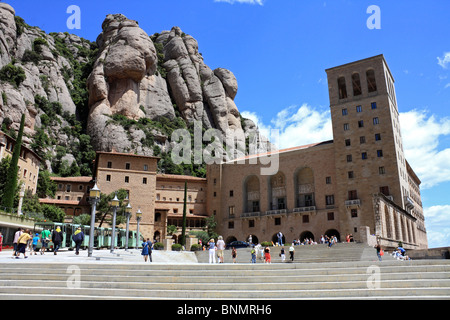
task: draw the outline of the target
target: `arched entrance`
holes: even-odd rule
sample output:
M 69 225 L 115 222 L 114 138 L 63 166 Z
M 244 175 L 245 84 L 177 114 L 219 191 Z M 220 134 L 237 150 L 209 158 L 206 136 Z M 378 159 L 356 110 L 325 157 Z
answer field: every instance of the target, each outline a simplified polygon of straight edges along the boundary
M 313 233 L 309 231 L 305 231 L 300 234 L 300 241 L 303 242 L 306 238 L 314 241 L 315 239 Z
M 259 240 L 257 236 L 253 234 L 251 234 L 252 240 L 251 238 L 251 243 L 254 244 L 258 244 L 259 242 Z M 250 235 L 248 235 L 246 239 L 246 241 L 250 242 L 249 237 L 250 239 Z
M 237 241 L 237 238 L 233 236 L 228 236 L 225 242 L 227 244 L 228 244 L 234 241 Z
M 331 238 L 331 237 L 336 236 L 337 240 L 340 241 L 340 234 L 337 230 L 333 229 L 330 229 L 325 232 L 325 235 Z
M 160 242 L 161 240 L 161 233 L 159 231 L 155 231 L 154 234 L 153 239 L 151 239 L 157 241 L 155 242 Z

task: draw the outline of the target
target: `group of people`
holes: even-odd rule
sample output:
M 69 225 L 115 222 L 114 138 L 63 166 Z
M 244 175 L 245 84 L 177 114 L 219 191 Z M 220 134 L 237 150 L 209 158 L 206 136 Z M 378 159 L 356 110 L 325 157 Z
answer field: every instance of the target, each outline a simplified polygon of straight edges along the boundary
M 51 231 L 47 229 L 42 230 L 42 232 L 33 234 L 29 229 L 24 230 L 23 228 L 19 228 L 14 235 L 13 246 L 13 257 L 19 259 L 22 253 L 25 259 L 29 258 L 26 254 L 27 248 L 31 255 L 37 255 L 38 251 L 42 255 L 44 255 L 48 248 L 51 240 L 53 243 L 53 254 L 57 255 L 59 248 L 60 248 L 64 238 L 61 228 L 58 226 L 56 229 Z M 84 234 L 79 227 L 72 236 L 72 238 L 76 245 L 76 255 L 79 255 L 79 250 L 84 239 Z M 38 243 L 41 243 L 41 248 L 38 250 Z
M 208 247 L 209 255 L 209 264 L 216 264 L 216 254 L 218 259 L 217 263 L 224 263 L 224 252 L 226 245 L 224 241 L 222 236 L 218 236 L 217 244 L 213 238 L 207 243 Z M 271 263 L 271 252 L 269 246 L 264 247 L 259 243 L 256 245 L 251 244 L 251 263 L 255 264 L 258 256 L 260 260 L 264 260 L 264 263 Z M 233 263 L 237 263 L 237 251 L 235 247 L 232 247 L 231 251 L 231 255 Z M 280 251 L 280 256 L 283 263 L 286 259 L 286 251 L 283 245 Z M 294 261 L 294 254 L 295 250 L 293 245 L 290 245 L 289 252 L 291 261 Z

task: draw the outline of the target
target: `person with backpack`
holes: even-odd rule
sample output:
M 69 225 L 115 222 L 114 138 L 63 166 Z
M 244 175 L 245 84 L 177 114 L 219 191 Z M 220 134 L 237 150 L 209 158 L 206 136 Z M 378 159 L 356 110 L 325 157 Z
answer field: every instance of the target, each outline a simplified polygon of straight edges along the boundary
M 144 257 L 144 261 L 146 262 L 148 261 L 149 253 L 149 238 L 148 241 L 144 241 L 142 244 L 142 250 L 141 255 L 145 256 Z
M 42 256 L 45 252 L 48 246 L 48 244 L 50 241 L 50 231 L 45 228 L 44 229 L 41 233 L 41 242 L 42 246 L 40 252 Z
M 58 225 L 56 229 L 52 233 L 52 239 L 54 246 L 54 255 L 57 255 L 57 251 L 58 251 L 62 243 L 63 239 L 63 234 L 60 227 Z
M 83 232 L 81 231 L 81 227 L 78 227 L 74 234 L 72 235 L 72 239 L 75 243 L 75 247 L 76 251 L 75 254 L 78 255 L 79 255 L 79 250 L 84 240 L 85 236 Z
M 153 245 L 149 238 L 147 238 L 148 250 L 148 254 L 150 262 L 152 262 L 152 249 Z

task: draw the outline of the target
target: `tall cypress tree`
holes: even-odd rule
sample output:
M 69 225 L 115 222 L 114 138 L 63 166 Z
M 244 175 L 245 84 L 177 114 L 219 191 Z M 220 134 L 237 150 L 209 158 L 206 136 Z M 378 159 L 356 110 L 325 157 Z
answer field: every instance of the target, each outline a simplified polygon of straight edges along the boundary
M 186 228 L 187 210 L 187 181 L 185 181 L 184 199 L 183 212 L 183 222 L 182 231 L 181 240 L 180 244 L 184 246 L 186 243 L 185 239 L 186 233 Z
M 13 151 L 13 155 L 11 161 L 10 167 L 7 176 L 5 187 L 4 195 L 2 201 L 2 206 L 8 208 L 13 208 L 14 204 L 14 199 L 17 187 L 18 181 L 18 163 L 21 151 L 23 134 L 25 121 L 25 114 L 22 114 L 21 122 L 19 131 Z

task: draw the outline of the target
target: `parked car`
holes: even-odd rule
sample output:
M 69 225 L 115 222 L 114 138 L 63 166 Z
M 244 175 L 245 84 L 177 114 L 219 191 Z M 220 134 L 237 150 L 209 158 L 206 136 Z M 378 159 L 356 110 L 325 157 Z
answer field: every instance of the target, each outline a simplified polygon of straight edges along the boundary
M 248 242 L 242 241 L 234 241 L 226 245 L 226 249 L 230 249 L 234 247 L 235 248 L 245 248 L 250 247 L 250 244 Z

